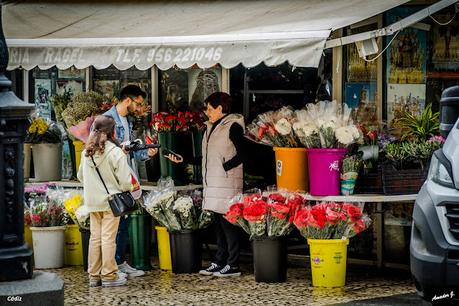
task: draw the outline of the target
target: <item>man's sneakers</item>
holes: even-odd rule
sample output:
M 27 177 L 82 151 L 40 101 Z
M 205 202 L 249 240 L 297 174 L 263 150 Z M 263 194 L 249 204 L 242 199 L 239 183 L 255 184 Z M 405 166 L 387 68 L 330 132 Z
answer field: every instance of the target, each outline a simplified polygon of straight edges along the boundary
M 211 263 L 211 265 L 207 268 L 199 271 L 199 274 L 207 276 L 211 276 L 216 272 L 220 271 L 222 268 L 222 267 L 215 263 Z
M 104 287 L 109 287 L 122 286 L 126 284 L 127 282 L 127 278 L 125 273 L 119 272 L 117 274 L 117 278 L 112 280 L 102 280 L 101 284 L 103 288 Z
M 144 275 L 146 273 L 142 270 L 138 270 L 128 265 L 128 264 L 125 260 L 125 262 L 119 265 L 118 266 L 119 271 L 123 272 L 123 273 L 127 274 L 127 278 L 130 279 Z
M 213 276 L 220 277 L 227 277 L 240 276 L 241 274 L 241 273 L 238 267 L 232 267 L 228 265 L 226 265 L 219 271 L 213 273 Z

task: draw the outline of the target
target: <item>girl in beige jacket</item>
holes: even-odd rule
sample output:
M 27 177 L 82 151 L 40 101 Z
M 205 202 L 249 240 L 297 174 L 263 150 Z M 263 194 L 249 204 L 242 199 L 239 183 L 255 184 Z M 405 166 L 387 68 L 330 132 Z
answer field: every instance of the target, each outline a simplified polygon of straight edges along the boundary
M 93 129 L 89 137 L 82 155 L 78 175 L 79 181 L 83 183 L 84 193 L 84 202 L 90 212 L 90 226 L 91 236 L 89 246 L 88 263 L 89 287 L 104 286 L 118 286 L 126 284 L 126 275 L 118 272 L 118 268 L 115 260 L 116 244 L 116 236 L 120 218 L 113 215 L 108 203 L 108 195 L 96 170 L 97 166 L 110 194 L 118 193 L 132 190 L 131 172 L 126 155 L 117 144 L 114 136 L 115 130 L 115 121 L 110 117 L 101 115 L 95 118 Z

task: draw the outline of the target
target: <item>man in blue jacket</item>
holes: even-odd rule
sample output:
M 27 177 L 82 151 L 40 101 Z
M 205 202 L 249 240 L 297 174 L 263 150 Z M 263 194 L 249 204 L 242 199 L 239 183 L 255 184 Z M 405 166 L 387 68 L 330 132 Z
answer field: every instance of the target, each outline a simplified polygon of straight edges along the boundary
M 119 103 L 103 114 L 112 117 L 115 121 L 115 125 L 116 137 L 121 144 L 126 144 L 134 140 L 133 129 L 133 124 L 129 121 L 127 116 L 130 114 L 135 114 L 143 104 L 147 94 L 139 87 L 135 85 L 128 85 L 121 90 Z M 128 278 L 131 278 L 144 275 L 144 271 L 135 269 L 127 264 L 125 256 L 128 239 L 128 229 L 131 217 L 128 215 L 121 218 L 116 240 L 117 247 L 116 252 L 116 260 L 120 271 L 127 274 Z M 157 154 L 158 150 L 156 149 L 150 149 L 131 152 L 124 151 L 128 155 L 128 161 L 131 167 L 135 172 L 136 167 L 135 163 L 132 159 L 144 161 Z

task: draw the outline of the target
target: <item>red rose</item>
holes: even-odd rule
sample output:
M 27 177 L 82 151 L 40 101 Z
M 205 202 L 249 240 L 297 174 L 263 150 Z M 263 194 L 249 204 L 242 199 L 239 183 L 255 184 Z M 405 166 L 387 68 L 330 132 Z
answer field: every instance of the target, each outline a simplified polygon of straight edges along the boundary
M 308 226 L 308 222 L 310 214 L 310 210 L 307 208 L 301 208 L 295 215 L 293 223 L 299 228 L 297 229 L 302 229 Z
M 357 206 L 356 206 L 352 204 L 347 203 L 343 204 L 343 210 L 346 211 L 347 214 L 351 222 L 355 222 L 361 218 L 362 214 L 362 213 L 361 209 Z

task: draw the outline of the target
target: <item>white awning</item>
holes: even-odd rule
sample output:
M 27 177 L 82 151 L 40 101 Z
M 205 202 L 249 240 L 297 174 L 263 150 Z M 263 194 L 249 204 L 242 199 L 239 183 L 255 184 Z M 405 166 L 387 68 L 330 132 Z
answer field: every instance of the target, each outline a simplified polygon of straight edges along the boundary
M 60 69 L 66 69 L 73 65 L 80 69 L 90 66 L 100 69 L 113 65 L 121 70 L 134 66 L 143 71 L 155 65 L 164 70 L 176 65 L 181 68 L 187 68 L 196 64 L 204 69 L 219 64 L 226 68 L 231 68 L 241 63 L 248 68 L 263 62 L 269 66 L 279 65 L 287 61 L 293 66 L 318 67 L 325 42 L 331 31 L 363 20 L 406 2 L 407 0 L 310 0 L 210 1 L 103 1 L 97 3 L 88 1 L 49 1 L 13 1 L 3 5 L 4 30 L 10 54 L 8 69 L 23 68 L 28 70 L 37 66 L 44 70 L 56 65 Z

